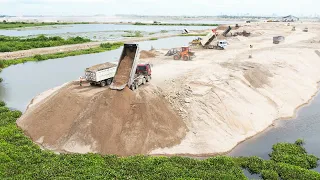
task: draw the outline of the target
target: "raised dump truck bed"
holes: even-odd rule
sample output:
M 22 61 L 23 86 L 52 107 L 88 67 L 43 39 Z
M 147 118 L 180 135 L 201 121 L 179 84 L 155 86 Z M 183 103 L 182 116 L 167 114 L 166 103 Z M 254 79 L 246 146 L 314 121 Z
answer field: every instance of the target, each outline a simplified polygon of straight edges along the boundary
M 215 30 L 210 31 L 207 35 L 207 37 L 206 35 L 203 39 L 202 37 L 201 44 L 203 47 L 210 45 L 212 41 L 216 38 L 217 35 Z
M 115 76 L 111 85 L 110 88 L 114 90 L 121 90 L 125 88 L 126 86 L 131 87 L 132 83 L 133 84 L 137 67 L 137 63 L 139 58 L 139 48 L 138 44 L 124 44 L 123 50 L 120 58 L 119 61 Z

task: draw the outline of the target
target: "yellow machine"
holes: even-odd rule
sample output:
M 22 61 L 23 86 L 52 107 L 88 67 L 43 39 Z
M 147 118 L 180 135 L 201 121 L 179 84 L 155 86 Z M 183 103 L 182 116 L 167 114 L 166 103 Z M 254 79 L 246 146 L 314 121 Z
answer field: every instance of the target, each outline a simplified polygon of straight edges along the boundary
M 181 48 L 181 52 L 180 50 L 177 54 L 176 53 L 173 57 L 174 60 L 180 60 L 181 58 L 186 61 L 191 60 L 192 60 L 193 56 L 194 58 L 195 53 L 193 52 L 191 52 L 190 48 L 187 46 L 185 46 Z
M 191 43 L 190 41 L 190 45 L 194 46 L 201 45 L 201 40 L 203 39 L 199 37 L 200 38 L 194 39 Z

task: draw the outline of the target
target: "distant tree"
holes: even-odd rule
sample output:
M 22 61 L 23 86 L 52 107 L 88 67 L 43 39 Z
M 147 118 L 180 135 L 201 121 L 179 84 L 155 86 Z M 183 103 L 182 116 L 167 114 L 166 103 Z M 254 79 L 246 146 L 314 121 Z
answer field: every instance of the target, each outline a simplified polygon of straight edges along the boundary
M 8 21 L 4 20 L 3 19 L 3 23 L 6 23 Z

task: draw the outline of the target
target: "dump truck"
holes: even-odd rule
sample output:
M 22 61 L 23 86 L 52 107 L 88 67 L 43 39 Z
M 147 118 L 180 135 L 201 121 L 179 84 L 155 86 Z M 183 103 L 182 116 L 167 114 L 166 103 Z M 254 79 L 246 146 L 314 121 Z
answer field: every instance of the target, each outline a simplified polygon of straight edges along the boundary
M 119 60 L 118 66 L 112 83 L 109 87 L 113 90 L 123 90 L 127 85 L 130 89 L 134 90 L 136 89 L 141 85 L 143 85 L 151 80 L 151 65 L 149 64 L 137 64 L 139 57 L 139 48 L 138 44 L 124 44 L 123 50 L 121 56 Z
M 203 48 L 208 49 L 213 49 L 224 50 L 227 46 L 228 44 L 226 40 L 217 40 L 212 44 L 213 41 L 217 38 L 218 34 L 214 28 L 213 30 L 209 32 L 211 33 L 207 33 L 209 34 L 203 38 L 202 38 L 201 42 L 200 42 Z
M 273 42 L 274 44 L 278 44 L 284 41 L 285 41 L 285 37 L 283 36 L 276 36 L 274 37 L 273 38 Z
M 106 86 L 111 84 L 115 75 L 117 67 L 117 65 L 112 63 L 106 62 L 108 63 L 104 63 L 93 66 L 89 68 L 86 68 L 85 73 L 85 78 L 92 86 L 95 85 L 99 85 L 102 87 Z

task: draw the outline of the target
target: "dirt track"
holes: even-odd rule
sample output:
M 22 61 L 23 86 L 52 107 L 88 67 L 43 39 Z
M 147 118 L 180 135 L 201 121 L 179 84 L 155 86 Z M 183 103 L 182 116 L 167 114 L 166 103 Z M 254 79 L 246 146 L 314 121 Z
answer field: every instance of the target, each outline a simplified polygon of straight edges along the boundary
M 227 39 L 230 44 L 225 51 L 207 50 L 193 48 L 196 52 L 196 58 L 192 61 L 175 61 L 170 57 L 165 57 L 166 50 L 158 50 L 158 57 L 140 60 L 153 64 L 152 86 L 156 87 L 149 90 L 149 86 L 141 87 L 136 95 L 137 99 L 141 98 L 142 93 L 149 93 L 142 96 L 148 97 L 155 93 L 164 103 L 168 109 L 175 109 L 189 130 L 180 143 L 182 136 L 168 128 L 167 134 L 174 134 L 176 145 L 172 146 L 171 141 L 167 141 L 158 148 L 145 148 L 150 151 L 131 151 L 150 154 L 189 154 L 193 155 L 214 154 L 229 151 L 240 142 L 262 131 L 272 124 L 275 119 L 293 116 L 296 108 L 305 103 L 317 92 L 320 79 L 320 59 L 317 53 L 320 49 L 319 38 L 320 24 L 294 24 L 297 31 L 291 31 L 291 27 L 284 23 L 254 23 L 237 29 L 240 31 L 245 30 L 252 33 L 250 37 L 231 37 Z M 41 121 L 47 118 L 36 118 L 38 113 L 47 114 L 41 109 L 51 102 L 50 98 L 33 105 L 33 109 L 29 109 L 17 124 L 28 132 L 30 127 L 23 123 L 26 117 L 31 124 L 33 120 Z M 272 37 L 282 35 L 286 37 L 286 41 L 278 45 L 272 44 Z M 59 114 L 59 118 L 63 120 L 63 113 L 57 109 L 52 110 L 48 109 L 52 116 Z M 44 135 L 51 136 L 45 131 L 39 133 L 34 140 Z M 301 31 L 305 26 L 309 26 L 309 32 L 305 33 Z M 169 116 L 165 115 L 167 119 L 175 119 L 174 113 Z M 132 111 L 133 115 L 140 116 L 138 112 Z M 152 101 L 147 101 L 146 105 L 153 105 Z M 162 106 L 149 107 L 154 110 Z M 152 129 L 156 136 L 161 134 Z M 164 123 L 167 127 L 171 127 L 171 124 Z M 165 116 L 160 111 L 157 115 Z M 95 92 L 93 90 L 88 90 L 87 93 Z M 83 97 L 79 93 L 76 97 Z M 248 48 L 253 44 L 253 49 Z M 127 140 L 128 146 L 132 145 Z M 89 148 L 85 152 L 93 150 Z M 109 133 L 106 137 L 111 137 Z

